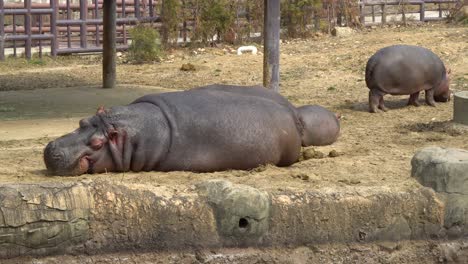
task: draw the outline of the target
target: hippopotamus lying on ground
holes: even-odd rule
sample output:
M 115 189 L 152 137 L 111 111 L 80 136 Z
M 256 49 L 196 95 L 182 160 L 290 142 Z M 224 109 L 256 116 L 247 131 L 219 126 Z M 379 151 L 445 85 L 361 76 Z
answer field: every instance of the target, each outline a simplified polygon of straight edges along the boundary
M 425 98 L 428 105 L 435 106 L 435 101 L 442 102 L 446 102 L 450 100 L 449 80 L 449 76 L 443 63 L 439 57 L 431 51 L 422 47 L 407 45 L 394 45 L 379 50 L 368 60 L 366 68 L 365 78 L 367 86 L 370 90 L 369 95 L 369 111 L 373 113 L 377 112 L 377 108 L 387 112 L 383 98 L 384 94 L 399 95 L 410 95 L 408 105 L 419 106 L 418 98 L 421 91 L 425 90 Z
M 296 108 L 279 94 L 259 86 L 251 87 L 220 85 L 212 85 L 192 89 L 187 91 L 145 95 L 126 106 L 118 106 L 105 110 L 101 107 L 94 116 L 80 120 L 78 129 L 49 143 L 44 150 L 44 160 L 49 173 L 55 175 L 79 175 L 85 173 L 91 173 L 135 171 L 172 171 L 177 170 L 201 172 L 208 172 L 232 169 L 251 169 L 263 164 L 274 164 L 280 166 L 289 166 L 298 160 L 301 146 L 332 144 L 337 139 L 339 132 L 339 121 L 334 114 L 322 107 L 309 105 Z

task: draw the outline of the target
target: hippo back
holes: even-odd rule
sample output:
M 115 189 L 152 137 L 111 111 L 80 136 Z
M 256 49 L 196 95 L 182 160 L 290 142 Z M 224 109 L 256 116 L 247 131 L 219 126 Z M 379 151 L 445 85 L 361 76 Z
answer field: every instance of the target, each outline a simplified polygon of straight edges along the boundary
M 411 94 L 419 91 L 426 90 L 436 87 L 443 81 L 446 75 L 445 66 L 438 56 L 428 49 L 419 46 L 403 45 L 394 45 L 382 49 L 376 52 L 368 61 L 366 68 L 366 73 L 365 77 L 366 83 L 369 89 L 377 89 L 388 94 L 398 95 Z
M 268 163 L 286 166 L 297 161 L 301 144 L 300 132 L 297 126 L 299 122 L 293 106 L 264 88 L 256 87 L 243 87 L 215 85 L 180 92 L 147 95 L 136 100 L 131 104 L 146 103 L 151 103 L 159 107 L 167 119 L 171 132 L 171 141 L 168 154 L 157 170 L 167 171 L 171 170 L 214 171 L 227 168 L 236 169 L 247 169 Z

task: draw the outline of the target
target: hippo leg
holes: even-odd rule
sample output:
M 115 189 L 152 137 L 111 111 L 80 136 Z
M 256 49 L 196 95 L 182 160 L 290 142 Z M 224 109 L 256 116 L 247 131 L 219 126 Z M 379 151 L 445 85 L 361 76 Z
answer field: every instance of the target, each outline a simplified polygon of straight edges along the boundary
M 383 98 L 384 94 L 380 90 L 376 89 L 371 89 L 369 93 L 369 112 L 374 113 L 378 112 L 377 108 L 378 109 L 381 109 L 382 111 L 386 111 L 389 110 L 385 107 Z
M 418 92 L 411 94 L 409 100 L 407 104 L 408 106 L 411 105 L 416 106 L 414 107 L 419 107 L 420 105 L 420 103 L 418 101 L 420 92 L 418 90 Z
M 379 100 L 379 109 L 380 109 L 385 112 L 389 110 L 387 109 L 389 108 L 385 107 L 384 102 L 383 95 L 382 95 Z
M 434 89 L 432 88 L 425 91 L 425 100 L 427 104 L 434 107 L 436 106 L 434 98 Z

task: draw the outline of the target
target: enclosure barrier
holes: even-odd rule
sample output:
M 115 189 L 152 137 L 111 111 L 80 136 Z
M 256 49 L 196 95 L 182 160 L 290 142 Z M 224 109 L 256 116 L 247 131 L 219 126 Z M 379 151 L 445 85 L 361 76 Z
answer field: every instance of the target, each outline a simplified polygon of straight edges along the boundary
M 360 20 L 361 24 L 366 26 L 378 24 L 386 24 L 387 22 L 388 11 L 387 10 L 389 6 L 397 7 L 401 7 L 401 10 L 396 11 L 397 15 L 401 13 L 403 22 L 406 23 L 406 18 L 407 12 L 406 8 L 409 6 L 419 6 L 419 21 L 423 22 L 427 21 L 440 20 L 444 19 L 443 15 L 443 11 L 448 11 L 448 9 L 443 9 L 441 4 L 455 4 L 460 2 L 460 0 L 359 0 Z M 426 4 L 438 4 L 438 17 L 425 17 L 426 9 Z M 364 18 L 370 14 L 372 18 L 372 23 L 367 23 Z M 381 15 L 381 22 L 379 23 L 376 22 L 376 15 Z M 380 6 L 380 11 L 376 13 L 375 7 Z M 370 13 L 365 10 L 368 5 L 371 9 Z
M 223 247 L 267 247 L 301 246 L 318 243 L 394 241 L 437 238 L 443 229 L 444 207 L 433 190 L 421 186 L 407 191 L 395 192 L 385 187 L 361 187 L 330 190 L 289 190 L 267 191 L 222 180 L 211 180 L 199 183 L 180 192 L 167 187 L 137 184 L 126 184 L 97 180 L 82 180 L 61 183 L 1 184 L 0 190 L 0 259 L 26 255 L 75 254 L 93 254 L 117 251 L 197 249 L 213 249 Z
M 103 33 L 103 10 L 104 0 L 51 0 L 47 3 L 34 3 L 30 0 L 22 0 L 24 3 L 13 3 L 8 0 L 0 0 L 0 60 L 5 59 L 5 50 L 15 56 L 24 49 L 25 56 L 29 59 L 32 55 L 32 48 L 38 51 L 40 57 L 44 48 L 50 49 L 51 55 L 70 53 L 97 52 L 102 51 Z M 419 21 L 426 21 L 443 19 L 443 12 L 447 12 L 447 8 L 442 6 L 456 3 L 460 4 L 463 0 L 359 0 L 355 2 L 342 0 L 337 1 L 329 0 L 324 0 L 322 7 L 305 6 L 304 11 L 308 12 L 306 24 L 308 30 L 320 30 L 320 19 L 326 19 L 329 31 L 336 25 L 341 26 L 344 22 L 351 26 L 380 24 L 376 22 L 376 16 L 381 16 L 382 24 L 388 23 L 388 17 L 390 9 L 403 8 L 396 13 L 402 13 L 404 20 L 407 12 L 404 7 L 419 6 Z M 162 28 L 161 11 L 163 0 L 116 0 L 116 33 L 117 49 L 127 49 L 129 40 L 128 27 L 136 23 L 152 23 L 155 28 Z M 261 17 L 254 17 L 243 7 L 237 10 L 233 34 L 247 34 L 250 40 L 251 26 L 256 34 L 262 29 L 254 23 L 262 23 L 257 21 Z M 179 20 L 177 29 L 184 42 L 188 41 L 187 32 L 194 32 L 197 26 L 196 13 L 187 1 L 182 1 L 182 10 L 190 15 Z M 427 17 L 426 14 L 429 10 L 426 4 L 433 4 L 438 5 L 438 17 Z M 368 16 L 372 16 L 372 21 L 365 21 Z
M 51 56 L 55 56 L 58 54 L 92 52 L 102 51 L 102 36 L 103 28 L 102 9 L 104 0 L 94 0 L 90 3 L 86 0 L 79 0 L 79 3 L 73 3 L 69 0 L 62 1 L 56 0 L 50 0 L 50 3 L 34 3 L 30 0 L 24 0 L 24 3 L 11 3 L 0 0 L 0 60 L 5 59 L 5 49 L 10 48 L 16 57 L 18 48 L 24 48 L 25 57 L 30 59 L 32 55 L 32 46 L 37 46 L 41 57 L 45 41 L 49 44 Z M 143 22 L 160 22 L 160 17 L 154 14 L 155 0 L 117 0 L 117 30 L 119 44 L 116 49 L 128 49 L 128 40 L 127 25 Z
M 468 126 L 468 91 L 459 91 L 461 92 L 454 93 L 454 112 L 453 121 L 457 123 L 463 124 Z

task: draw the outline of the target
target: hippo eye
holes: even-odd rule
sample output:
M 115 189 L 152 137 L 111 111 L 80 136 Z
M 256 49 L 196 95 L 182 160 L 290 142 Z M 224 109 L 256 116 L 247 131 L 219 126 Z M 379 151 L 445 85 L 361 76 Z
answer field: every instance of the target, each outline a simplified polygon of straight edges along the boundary
M 103 140 L 101 139 L 100 139 L 94 138 L 96 139 L 92 139 L 90 143 L 90 147 L 95 150 L 100 150 L 98 149 L 102 148 L 103 144 Z
M 81 119 L 79 122 L 79 127 L 81 128 L 85 128 L 90 125 L 89 121 L 86 119 Z

